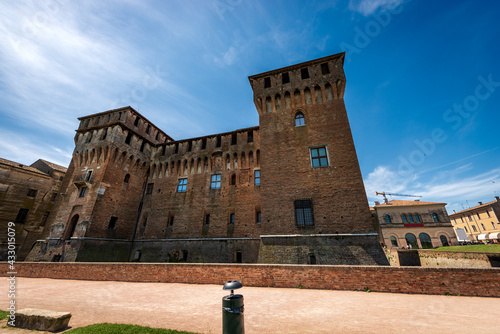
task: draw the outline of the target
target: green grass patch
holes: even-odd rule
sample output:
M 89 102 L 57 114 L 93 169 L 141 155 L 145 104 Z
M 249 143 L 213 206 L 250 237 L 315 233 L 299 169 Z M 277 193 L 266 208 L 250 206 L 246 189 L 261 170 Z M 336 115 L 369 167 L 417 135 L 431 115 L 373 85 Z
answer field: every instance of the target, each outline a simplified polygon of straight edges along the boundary
M 164 329 L 146 327 L 135 325 L 117 324 L 104 323 L 100 324 L 96 324 L 78 328 L 72 329 L 66 332 L 68 334 L 133 334 L 137 333 L 154 334 L 196 334 L 191 332 L 179 331 Z
M 0 320 L 6 319 L 8 317 L 9 313 L 10 312 L 6 311 L 0 310 Z
M 500 253 L 500 245 L 494 244 L 496 245 L 473 245 L 455 246 L 451 246 L 441 247 L 433 249 L 431 250 L 438 251 L 444 251 L 465 252 L 481 252 L 496 253 Z

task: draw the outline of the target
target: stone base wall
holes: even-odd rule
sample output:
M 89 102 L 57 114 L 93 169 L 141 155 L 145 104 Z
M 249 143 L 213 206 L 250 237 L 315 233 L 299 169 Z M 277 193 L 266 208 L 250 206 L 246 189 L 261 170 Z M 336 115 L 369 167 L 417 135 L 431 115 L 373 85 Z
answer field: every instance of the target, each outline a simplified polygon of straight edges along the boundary
M 328 236 L 316 235 L 292 235 L 288 236 L 261 236 L 258 263 L 293 264 L 347 265 L 389 265 L 376 235 L 359 236 L 347 235 L 332 235 Z
M 500 268 L 440 268 L 373 266 L 279 265 L 255 264 L 204 264 L 170 263 L 77 263 L 18 262 L 16 265 L 17 277 L 68 279 L 109 281 L 152 282 L 201 284 L 217 284 L 222 286 L 228 280 L 240 280 L 244 286 L 347 290 L 363 290 L 367 288 L 374 292 L 383 292 L 425 294 L 500 297 Z M 0 276 L 7 276 L 8 263 L 0 262 Z

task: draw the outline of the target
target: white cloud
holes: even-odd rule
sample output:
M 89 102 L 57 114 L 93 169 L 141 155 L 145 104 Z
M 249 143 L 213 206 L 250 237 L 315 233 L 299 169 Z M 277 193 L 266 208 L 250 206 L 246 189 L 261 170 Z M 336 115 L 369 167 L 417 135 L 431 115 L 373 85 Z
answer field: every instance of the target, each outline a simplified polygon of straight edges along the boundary
M 349 5 L 349 9 L 360 13 L 365 16 L 371 15 L 379 10 L 388 10 L 396 8 L 404 2 L 404 0 L 350 0 Z

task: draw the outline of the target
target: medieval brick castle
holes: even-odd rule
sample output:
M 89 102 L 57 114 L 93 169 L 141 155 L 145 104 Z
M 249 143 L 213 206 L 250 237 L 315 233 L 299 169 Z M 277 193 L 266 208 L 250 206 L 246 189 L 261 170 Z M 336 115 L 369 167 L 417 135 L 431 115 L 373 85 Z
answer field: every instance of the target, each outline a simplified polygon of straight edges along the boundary
M 167 261 L 326 264 L 387 264 L 372 221 L 343 99 L 346 81 L 343 69 L 344 52 L 249 77 L 259 118 L 259 126 L 185 140 L 174 140 L 131 107 L 125 107 L 79 118 L 80 124 L 76 133 L 73 157 L 62 185 L 58 213 L 52 216 L 45 240 L 37 242 L 26 260 L 39 261 L 130 261 L 163 262 Z

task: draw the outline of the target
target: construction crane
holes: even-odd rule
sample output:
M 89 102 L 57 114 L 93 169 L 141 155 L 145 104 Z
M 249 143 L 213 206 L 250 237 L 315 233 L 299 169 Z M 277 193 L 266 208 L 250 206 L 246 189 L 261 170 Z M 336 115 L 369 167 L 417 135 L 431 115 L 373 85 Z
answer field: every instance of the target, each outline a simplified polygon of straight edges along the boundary
M 382 195 L 384 198 L 384 203 L 386 203 L 387 205 L 388 201 L 386 195 L 391 196 L 398 196 L 415 197 L 421 197 L 423 196 L 415 195 L 402 194 L 392 193 L 380 192 L 376 192 L 376 195 Z

